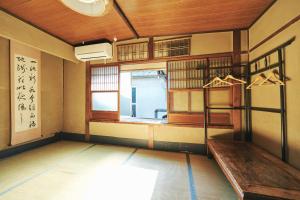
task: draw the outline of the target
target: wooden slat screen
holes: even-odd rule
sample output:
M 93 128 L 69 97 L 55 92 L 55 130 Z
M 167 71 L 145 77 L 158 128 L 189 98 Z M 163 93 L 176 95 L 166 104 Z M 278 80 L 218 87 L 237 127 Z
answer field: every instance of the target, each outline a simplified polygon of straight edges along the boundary
M 224 78 L 228 75 L 232 75 L 238 78 L 239 78 L 240 74 L 237 74 L 233 67 L 232 61 L 232 57 L 230 55 L 229 57 L 225 57 L 213 58 L 209 60 L 209 70 L 208 77 L 207 77 L 209 81 L 216 77 L 223 78 Z M 218 87 L 227 87 L 227 85 L 222 83 L 220 84 L 219 82 Z M 214 86 L 214 84 L 210 85 L 213 86 Z
M 154 41 L 154 57 L 157 58 L 169 57 L 178 56 L 185 56 L 190 55 L 190 47 L 191 43 L 190 38 L 182 38 L 180 39 L 172 39 L 164 40 Z
M 174 61 L 168 62 L 168 85 L 169 89 L 193 89 L 202 88 L 203 84 L 203 70 L 207 64 L 207 59 L 197 59 L 193 60 L 184 60 Z
M 204 82 L 204 71 L 207 65 L 210 68 L 207 75 L 209 80 L 217 76 L 223 79 L 225 76 L 230 74 L 235 75 L 233 71 L 232 64 L 232 56 L 225 56 L 227 57 L 205 58 L 201 59 L 185 60 L 172 61 L 168 62 L 168 85 L 169 89 L 202 89 Z
M 117 46 L 117 55 L 118 61 L 131 61 L 140 60 L 144 60 L 148 59 L 148 42 L 139 42 L 141 43 L 137 43 L 120 45 Z
M 109 66 L 105 67 L 102 67 L 92 68 L 91 73 L 91 90 L 92 92 L 99 91 L 118 91 L 118 87 L 119 83 L 118 79 L 119 77 L 119 70 L 118 66 Z
M 232 56 L 230 55 L 226 56 L 212 57 L 194 58 L 189 60 L 185 59 L 167 62 L 168 78 L 168 122 L 178 124 L 190 124 L 199 126 L 203 126 L 203 109 L 200 103 L 203 104 L 203 87 L 206 79 L 210 80 L 218 76 L 222 78 L 229 74 L 234 74 L 232 69 Z M 231 127 L 231 114 L 226 112 L 209 113 L 209 119 L 211 124 L 217 123 L 223 127 Z M 224 88 L 218 91 L 225 91 L 230 92 L 230 88 Z M 210 102 L 210 99 L 208 96 L 207 100 L 208 106 Z M 193 105 L 198 105 L 197 109 L 194 109 Z M 195 95 L 199 97 L 200 95 L 201 101 L 199 98 L 195 98 Z M 183 104 L 188 106 L 180 106 Z M 212 90 L 208 91 L 212 93 Z

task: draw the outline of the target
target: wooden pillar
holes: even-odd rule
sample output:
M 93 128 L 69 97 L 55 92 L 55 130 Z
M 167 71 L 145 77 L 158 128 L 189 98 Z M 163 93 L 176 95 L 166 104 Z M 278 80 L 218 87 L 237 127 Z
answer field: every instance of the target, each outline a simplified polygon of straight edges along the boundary
M 90 136 L 89 125 L 90 119 L 91 101 L 91 73 L 90 62 L 87 62 L 86 65 L 86 100 L 85 117 L 85 140 L 88 141 L 90 140 Z
M 151 37 L 149 38 L 148 47 L 148 59 L 151 60 L 154 58 L 154 42 L 153 37 Z
M 154 147 L 154 126 L 156 125 L 153 125 L 149 124 L 148 127 L 148 147 L 149 149 L 153 149 Z
M 241 31 L 239 30 L 234 30 L 233 33 L 233 65 L 234 67 L 233 71 L 234 75 L 237 75 L 241 73 L 241 69 L 239 67 L 241 64 Z M 233 110 L 232 113 L 232 120 L 234 127 L 234 139 L 237 140 L 241 140 L 242 134 L 242 115 L 241 110 Z M 241 98 L 242 96 L 241 85 L 234 85 L 232 88 L 232 106 L 235 107 L 240 107 L 241 105 Z

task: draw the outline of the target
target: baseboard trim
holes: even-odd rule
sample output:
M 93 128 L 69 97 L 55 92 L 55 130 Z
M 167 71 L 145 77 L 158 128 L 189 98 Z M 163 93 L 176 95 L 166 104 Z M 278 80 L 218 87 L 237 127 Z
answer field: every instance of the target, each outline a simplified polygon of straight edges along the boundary
M 65 132 L 61 132 L 60 135 L 60 139 L 62 140 L 77 141 L 83 142 L 87 141 L 85 139 L 85 135 L 83 134 L 73 133 Z
M 187 152 L 196 154 L 200 154 L 205 155 L 205 145 L 203 144 L 188 143 L 176 142 L 157 141 L 154 141 L 154 149 L 159 150 L 165 151 L 182 152 Z
M 58 133 L 51 137 L 49 137 L 35 141 L 21 145 L 20 145 L 13 147 L 7 148 L 9 149 L 0 150 L 0 159 L 6 158 L 23 152 L 34 149 L 40 147 L 56 142 L 60 140 L 60 134 Z
M 90 136 L 90 142 L 96 143 L 107 144 L 115 145 L 132 147 L 141 148 L 148 148 L 148 140 L 140 139 L 124 138 L 107 136 L 91 135 Z
M 88 142 L 94 143 L 105 144 L 132 147 L 139 148 L 150 149 L 152 149 L 148 147 L 148 140 L 142 139 L 123 138 L 119 137 L 106 136 L 94 135 L 90 135 L 90 139 Z M 154 145 L 153 149 L 156 150 L 168 151 L 175 152 L 188 152 L 196 154 L 201 154 L 205 155 L 205 148 L 204 144 L 187 143 L 177 142 L 176 142 L 154 141 Z M 77 141 L 86 142 L 84 134 L 68 133 L 64 132 L 60 134 L 62 140 L 66 140 Z
M 29 143 L 6 149 L 0 151 L 0 159 L 8 157 L 30 150 L 56 142 L 60 140 L 77 141 L 82 142 L 86 142 L 112 145 L 132 147 L 137 148 L 152 149 L 148 147 L 148 140 L 142 139 L 123 138 L 117 137 L 108 136 L 90 135 L 90 140 L 88 141 L 85 140 L 85 135 L 83 134 L 62 132 L 54 135 L 54 136 L 35 141 Z M 185 143 L 179 142 L 154 141 L 154 145 L 153 150 L 157 150 L 175 152 L 188 152 L 198 154 L 205 154 L 205 148 L 204 144 Z

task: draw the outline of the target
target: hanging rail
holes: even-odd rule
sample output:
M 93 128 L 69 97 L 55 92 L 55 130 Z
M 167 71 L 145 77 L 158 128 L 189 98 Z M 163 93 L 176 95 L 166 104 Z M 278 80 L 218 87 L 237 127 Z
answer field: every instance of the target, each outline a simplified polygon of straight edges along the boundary
M 246 89 L 245 95 L 246 111 L 246 141 L 252 141 L 252 111 L 258 111 L 263 112 L 276 113 L 280 114 L 281 118 L 281 159 L 286 162 L 287 152 L 287 127 L 286 104 L 286 85 L 279 85 L 280 97 L 280 108 L 255 107 L 252 107 L 252 94 L 251 90 L 247 90 L 245 85 L 244 89 Z M 248 71 L 248 83 L 252 82 L 251 81 L 251 77 L 258 74 L 271 70 L 278 69 L 279 73 L 279 80 L 285 83 L 285 61 L 283 53 L 284 49 L 294 41 L 296 37 L 293 37 L 286 42 L 276 47 L 260 56 L 249 62 Z M 271 64 L 269 62 L 270 56 L 273 54 L 277 54 L 278 62 Z M 260 64 L 263 60 L 264 67 L 260 68 Z M 254 64 L 254 70 L 250 67 Z

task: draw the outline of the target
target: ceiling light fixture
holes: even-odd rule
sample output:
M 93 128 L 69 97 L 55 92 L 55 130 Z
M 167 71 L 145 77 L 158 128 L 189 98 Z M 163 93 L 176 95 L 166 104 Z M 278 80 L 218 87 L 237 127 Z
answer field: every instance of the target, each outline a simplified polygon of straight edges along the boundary
M 94 3 L 98 0 L 77 0 L 84 3 Z
M 105 15 L 109 9 L 111 4 L 111 0 L 61 0 L 62 3 L 69 8 L 75 11 L 84 15 L 96 17 Z

